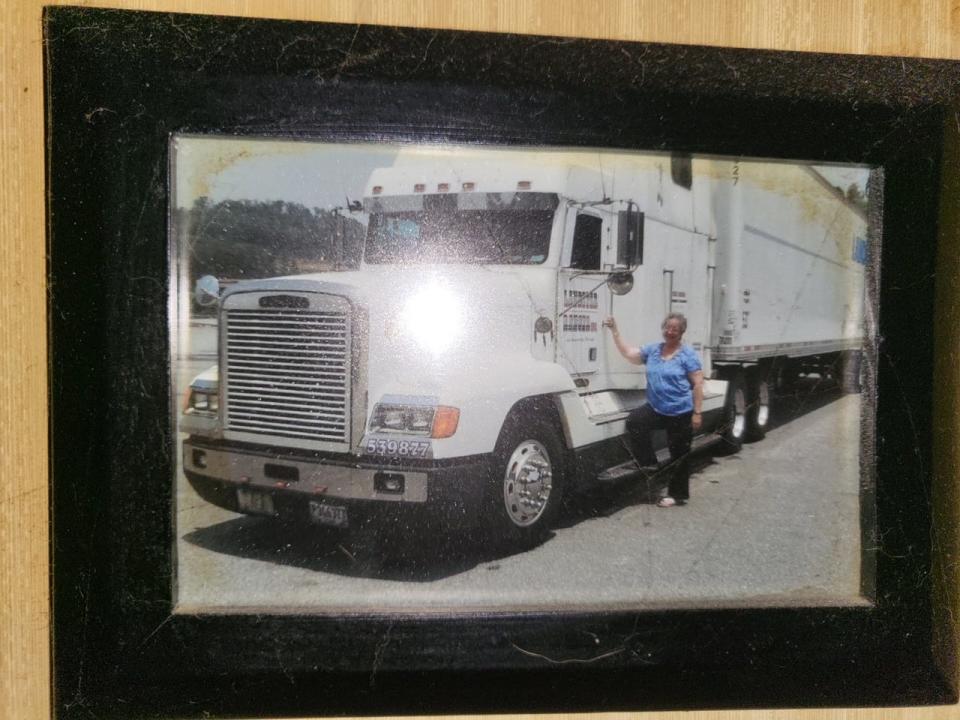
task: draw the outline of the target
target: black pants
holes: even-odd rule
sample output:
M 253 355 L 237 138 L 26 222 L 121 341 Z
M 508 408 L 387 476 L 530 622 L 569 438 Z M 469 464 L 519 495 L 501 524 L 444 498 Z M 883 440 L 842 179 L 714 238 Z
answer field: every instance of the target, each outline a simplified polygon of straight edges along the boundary
M 652 432 L 656 429 L 666 429 L 672 471 L 669 481 L 668 494 L 676 500 L 687 500 L 689 496 L 689 456 L 692 440 L 691 412 L 675 416 L 660 415 L 647 403 L 631 411 L 626 422 L 627 430 L 632 442 L 635 459 L 641 466 L 653 465 L 657 462 L 652 440 Z

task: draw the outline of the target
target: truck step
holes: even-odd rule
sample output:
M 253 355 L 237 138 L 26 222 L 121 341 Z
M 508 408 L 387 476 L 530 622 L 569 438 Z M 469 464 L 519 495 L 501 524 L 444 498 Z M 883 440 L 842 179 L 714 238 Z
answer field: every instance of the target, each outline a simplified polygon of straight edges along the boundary
M 607 469 L 598 474 L 596 482 L 608 483 L 617 482 L 640 474 L 641 470 L 633 459 Z M 714 432 L 694 438 L 691 450 L 693 452 L 698 451 L 720 440 L 720 436 Z M 663 448 L 657 452 L 657 469 L 647 473 L 654 475 L 664 468 L 669 461 L 669 449 Z
M 617 482 L 639 474 L 639 468 L 633 460 L 630 460 L 602 471 L 596 478 L 598 482 L 607 483 Z
M 695 437 L 692 443 L 691 451 L 694 452 L 698 451 L 715 443 L 721 440 L 721 436 L 716 433 L 709 433 Z
M 603 424 L 626 419 L 629 415 L 629 411 L 618 410 L 616 411 L 606 412 L 589 415 L 588 416 L 591 421 L 596 424 Z

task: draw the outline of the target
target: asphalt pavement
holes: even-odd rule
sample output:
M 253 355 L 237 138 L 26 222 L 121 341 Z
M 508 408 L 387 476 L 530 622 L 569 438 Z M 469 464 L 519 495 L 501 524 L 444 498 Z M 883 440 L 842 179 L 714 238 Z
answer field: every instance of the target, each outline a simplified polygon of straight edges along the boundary
M 865 604 L 860 596 L 859 397 L 814 382 L 796 394 L 781 400 L 766 440 L 745 445 L 738 455 L 719 457 L 706 450 L 698 455 L 691 481 L 691 501 L 684 507 L 661 509 L 654 505 L 658 488 L 633 480 L 582 495 L 542 546 L 513 554 L 493 551 L 482 542 L 456 532 L 439 535 L 411 529 L 389 534 L 371 531 L 346 533 L 309 527 L 292 527 L 268 519 L 237 515 L 203 502 L 180 475 L 177 481 L 177 598 L 179 610 L 232 611 L 265 608 L 337 613 L 400 612 L 522 611 L 549 608 L 568 610 L 847 605 Z M 179 361 L 175 375 L 180 383 L 211 364 L 207 357 Z

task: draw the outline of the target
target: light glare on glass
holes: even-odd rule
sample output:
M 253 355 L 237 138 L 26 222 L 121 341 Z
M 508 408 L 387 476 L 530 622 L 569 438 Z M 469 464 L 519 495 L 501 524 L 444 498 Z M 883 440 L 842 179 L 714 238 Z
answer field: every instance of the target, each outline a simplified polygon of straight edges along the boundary
M 403 323 L 411 337 L 423 348 L 435 354 L 443 353 L 458 340 L 462 331 L 462 315 L 460 296 L 444 285 L 434 284 L 421 289 L 408 300 L 401 315 Z

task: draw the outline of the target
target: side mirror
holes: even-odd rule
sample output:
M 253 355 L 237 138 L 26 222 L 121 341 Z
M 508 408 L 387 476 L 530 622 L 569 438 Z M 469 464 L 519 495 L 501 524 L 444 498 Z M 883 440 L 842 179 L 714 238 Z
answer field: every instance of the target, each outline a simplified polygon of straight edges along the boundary
M 630 292 L 634 285 L 634 277 L 632 273 L 628 271 L 615 272 L 610 275 L 607 281 L 608 288 L 615 295 L 621 296 Z
M 219 302 L 220 288 L 218 279 L 211 275 L 206 275 L 199 278 L 196 283 L 194 291 L 194 298 L 197 304 L 203 307 L 209 307 Z
M 617 264 L 621 266 L 632 267 L 642 264 L 643 260 L 644 238 L 644 213 L 640 212 L 635 203 L 628 201 L 628 211 L 618 211 L 618 237 Z

